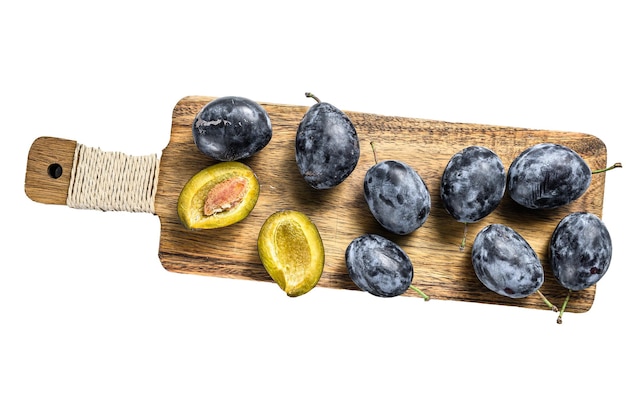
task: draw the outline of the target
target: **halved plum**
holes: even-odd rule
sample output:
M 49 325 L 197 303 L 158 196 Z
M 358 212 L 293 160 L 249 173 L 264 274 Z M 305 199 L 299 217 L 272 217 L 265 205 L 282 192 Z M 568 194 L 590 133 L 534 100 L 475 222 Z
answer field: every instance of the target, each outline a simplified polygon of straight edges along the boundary
M 260 230 L 257 243 L 259 256 L 264 267 L 270 276 L 288 296 L 294 297 L 302 295 L 308 292 L 316 286 L 323 272 L 325 257 L 323 242 L 316 226 L 306 215 L 298 211 L 290 210 L 282 210 L 274 213 L 266 220 Z
M 233 161 L 234 162 L 221 162 L 210 166 L 198 172 L 186 183 L 179 196 L 178 203 L 178 215 L 184 226 L 189 229 L 210 229 L 219 228 L 231 225 L 245 219 L 255 206 L 258 199 L 260 189 L 257 177 L 250 167 L 242 163 Z

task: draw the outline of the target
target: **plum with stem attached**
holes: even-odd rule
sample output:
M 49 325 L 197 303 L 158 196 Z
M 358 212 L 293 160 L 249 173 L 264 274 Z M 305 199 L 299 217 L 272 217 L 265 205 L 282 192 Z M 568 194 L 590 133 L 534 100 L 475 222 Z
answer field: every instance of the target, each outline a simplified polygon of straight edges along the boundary
M 597 283 L 606 273 L 610 265 L 612 254 L 612 242 L 608 229 L 599 217 L 594 214 L 586 212 L 575 212 L 564 217 L 558 224 L 552 234 L 549 245 L 549 260 L 551 268 L 556 279 L 562 286 L 568 289 L 568 293 L 562 307 L 557 321 L 561 323 L 562 317 L 572 292 L 583 290 Z
M 410 288 L 417 292 L 426 301 L 430 298 L 412 283 L 414 271 L 412 262 L 404 250 L 394 242 L 380 235 L 367 233 L 355 238 L 348 246 L 345 252 L 345 260 L 349 275 L 353 282 L 362 290 L 379 297 L 394 297 L 402 294 Z
M 497 294 L 511 298 L 523 298 L 537 293 L 552 311 L 558 311 L 556 307 L 545 298 L 539 289 L 544 284 L 544 271 L 538 255 L 523 237 L 510 227 L 500 224 L 492 224 L 485 227 L 477 234 L 472 247 L 472 263 L 476 276 L 483 285 Z
M 592 174 L 602 172 L 622 166 L 619 162 L 608 168 L 595 171 L 591 170 L 581 156 L 570 148 L 563 145 L 552 143 L 540 143 L 526 149 L 517 156 L 511 164 L 508 173 L 507 186 L 511 198 L 519 204 L 530 209 L 549 209 L 563 206 L 581 197 L 589 187 Z
M 355 128 L 349 117 L 336 107 L 326 102 L 321 102 L 314 94 L 306 93 L 307 97 L 313 98 L 317 103 L 310 107 L 302 119 L 298 126 L 295 143 L 295 158 L 299 171 L 303 178 L 312 188 L 320 190 L 333 188 L 346 180 L 356 167 L 360 156 L 360 148 L 358 136 Z
M 364 195 L 371 213 L 381 226 L 393 233 L 400 235 L 406 235 L 418 229 L 426 222 L 431 210 L 431 200 L 428 188 L 420 175 L 408 164 L 399 160 L 385 160 L 378 162 L 373 142 L 371 143 L 375 158 L 375 165 L 369 168 L 364 179 Z
M 506 178 L 504 166 L 501 160 L 495 152 L 483 146 L 470 146 L 463 149 L 451 157 L 442 174 L 440 189 L 440 197 L 446 211 L 456 220 L 464 224 L 465 228 L 464 236 L 459 249 L 464 250 L 467 233 L 467 224 L 476 222 L 484 218 L 496 209 L 503 197 L 506 184 Z

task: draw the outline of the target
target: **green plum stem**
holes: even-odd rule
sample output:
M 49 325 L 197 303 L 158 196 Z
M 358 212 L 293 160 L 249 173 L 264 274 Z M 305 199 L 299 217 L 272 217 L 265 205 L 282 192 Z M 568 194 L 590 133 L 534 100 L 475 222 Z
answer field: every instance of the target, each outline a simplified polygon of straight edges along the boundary
M 467 235 L 468 231 L 468 225 L 466 221 L 464 224 L 464 232 L 462 241 L 459 247 L 459 251 L 464 251 L 466 244 Z
M 424 300 L 424 301 L 428 301 L 430 298 L 429 296 L 425 294 L 425 293 L 415 286 L 414 285 L 410 285 L 409 287 L 418 293 Z
M 378 163 L 377 158 L 376 150 L 375 148 L 374 141 L 370 141 L 370 145 L 372 149 L 374 156 L 374 161 L 376 165 Z
M 306 91 L 305 96 L 309 98 L 313 98 L 317 103 L 319 103 L 321 102 L 319 98 L 312 93 Z
M 618 162 L 614 164 L 613 165 L 606 168 L 595 170 L 592 171 L 592 174 L 596 174 L 606 172 L 616 168 L 621 168 L 622 166 L 623 165 L 619 162 Z
M 558 324 L 562 324 L 562 317 L 564 313 L 567 304 L 568 304 L 572 291 L 573 290 L 569 290 L 565 299 L 560 310 L 558 318 L 557 317 L 557 322 Z
M 559 311 L 557 307 L 548 300 L 541 292 L 542 291 L 537 291 L 537 293 L 541 298 L 544 302 L 552 311 L 557 312 Z

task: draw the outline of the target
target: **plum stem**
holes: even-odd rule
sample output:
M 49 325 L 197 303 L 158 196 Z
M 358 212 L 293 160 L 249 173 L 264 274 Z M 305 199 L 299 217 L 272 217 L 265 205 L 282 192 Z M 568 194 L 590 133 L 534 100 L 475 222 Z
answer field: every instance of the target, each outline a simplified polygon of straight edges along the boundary
M 413 285 L 410 285 L 409 287 L 418 293 L 424 300 L 425 301 L 427 301 L 431 298 L 427 295 L 417 287 Z
M 320 99 L 312 93 L 306 91 L 305 96 L 309 98 L 313 98 L 317 103 L 321 103 Z
M 557 312 L 559 311 L 557 307 L 548 300 L 541 292 L 542 291 L 537 291 L 537 293 L 541 298 L 544 302 L 552 311 Z
M 619 162 L 618 162 L 614 164 L 613 165 L 606 168 L 595 170 L 592 171 L 592 174 L 596 174 L 606 172 L 616 168 L 621 168 L 622 166 L 623 165 Z
M 459 247 L 459 251 L 464 251 L 466 244 L 467 235 L 468 231 L 468 226 L 467 222 L 464 222 L 464 232 L 462 241 Z
M 560 310 L 558 318 L 557 317 L 557 322 L 558 324 L 562 324 L 562 317 L 564 313 L 567 304 L 568 304 L 572 291 L 573 290 L 569 290 L 565 299 Z
M 370 144 L 373 151 L 374 157 L 374 161 L 376 165 L 378 163 L 376 151 L 374 143 L 374 141 L 370 141 Z

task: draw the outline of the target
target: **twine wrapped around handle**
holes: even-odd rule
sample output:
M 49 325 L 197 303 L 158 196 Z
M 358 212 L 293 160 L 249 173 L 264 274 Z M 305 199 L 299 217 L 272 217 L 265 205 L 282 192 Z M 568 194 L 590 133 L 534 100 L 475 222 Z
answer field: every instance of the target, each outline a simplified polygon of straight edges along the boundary
M 77 144 L 75 152 L 66 205 L 70 207 L 84 209 L 91 209 L 107 211 L 145 212 L 155 214 L 155 200 L 159 169 L 159 160 L 156 154 L 144 156 L 132 156 L 119 152 L 105 152 L 99 149 Z

